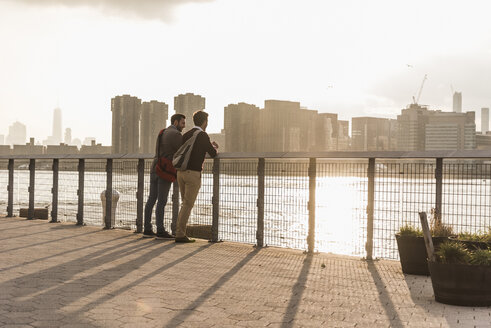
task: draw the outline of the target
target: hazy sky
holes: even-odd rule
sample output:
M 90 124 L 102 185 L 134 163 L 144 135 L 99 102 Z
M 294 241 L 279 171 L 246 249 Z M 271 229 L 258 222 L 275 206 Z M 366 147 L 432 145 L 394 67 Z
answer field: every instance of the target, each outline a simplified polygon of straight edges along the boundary
M 211 114 L 208 132 L 218 132 L 223 126 L 223 107 L 230 103 L 247 102 L 262 107 L 265 99 L 300 101 L 303 106 L 323 112 L 337 112 L 342 120 L 355 116 L 378 116 L 395 118 L 417 92 L 424 75 L 428 75 L 420 101 L 434 109 L 451 110 L 451 87 L 463 93 L 463 110 L 476 110 L 479 118 L 480 107 L 491 107 L 491 4 L 487 1 L 431 1 L 223 0 L 138 0 L 0 0 L 0 134 L 7 134 L 9 125 L 18 120 L 27 125 L 27 135 L 40 140 L 51 134 L 52 114 L 58 103 L 63 112 L 63 128 L 71 127 L 73 138 L 95 137 L 104 144 L 109 144 L 111 137 L 110 99 L 116 95 L 131 94 L 145 101 L 157 100 L 166 102 L 173 114 L 173 97 L 180 93 L 192 92 L 206 97 L 207 111 Z

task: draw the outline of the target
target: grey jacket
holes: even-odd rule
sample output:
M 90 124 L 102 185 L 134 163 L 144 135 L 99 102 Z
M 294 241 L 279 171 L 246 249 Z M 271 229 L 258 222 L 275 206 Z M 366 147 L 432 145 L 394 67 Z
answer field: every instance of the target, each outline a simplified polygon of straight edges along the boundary
M 183 142 L 182 135 L 180 131 L 173 125 L 171 125 L 167 128 L 166 128 L 161 137 L 160 148 L 160 156 L 163 156 L 172 161 L 175 152 L 179 149 Z M 155 150 L 155 154 L 153 163 L 151 168 L 154 168 L 157 162 L 159 151 L 158 147 L 159 141 L 157 136 Z

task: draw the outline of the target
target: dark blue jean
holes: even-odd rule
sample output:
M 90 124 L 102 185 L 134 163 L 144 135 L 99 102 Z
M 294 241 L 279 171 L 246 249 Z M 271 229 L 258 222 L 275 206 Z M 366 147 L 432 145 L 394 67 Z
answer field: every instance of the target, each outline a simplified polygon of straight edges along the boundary
M 152 170 L 150 177 L 150 190 L 147 202 L 145 206 L 144 217 L 144 231 L 152 231 L 152 225 L 151 221 L 152 211 L 156 201 L 158 200 L 156 208 L 156 219 L 157 233 L 163 233 L 165 230 L 163 223 L 165 205 L 166 205 L 170 188 L 172 186 L 172 182 L 167 181 L 158 177 L 156 173 Z

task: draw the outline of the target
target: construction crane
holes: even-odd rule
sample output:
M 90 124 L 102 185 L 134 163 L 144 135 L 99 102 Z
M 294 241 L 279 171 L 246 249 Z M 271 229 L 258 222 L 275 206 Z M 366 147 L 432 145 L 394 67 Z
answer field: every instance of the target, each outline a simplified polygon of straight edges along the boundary
M 418 92 L 417 97 L 413 96 L 413 104 L 418 104 L 422 91 L 424 84 L 427 79 L 427 75 L 425 73 L 425 75 L 422 82 Z

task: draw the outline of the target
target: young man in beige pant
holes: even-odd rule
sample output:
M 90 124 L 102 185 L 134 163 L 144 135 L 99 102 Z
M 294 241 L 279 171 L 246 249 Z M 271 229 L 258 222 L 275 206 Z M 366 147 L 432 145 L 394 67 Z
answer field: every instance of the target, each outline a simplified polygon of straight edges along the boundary
M 197 130 L 200 130 L 197 136 L 191 152 L 188 164 L 186 170 L 177 170 L 177 180 L 179 185 L 182 202 L 177 221 L 176 243 L 187 243 L 194 242 L 194 239 L 189 239 L 186 235 L 186 231 L 187 223 L 201 185 L 201 174 L 206 153 L 213 157 L 217 156 L 217 151 L 218 145 L 214 142 L 210 142 L 210 138 L 205 131 L 208 123 L 208 114 L 202 111 L 198 111 L 193 114 L 194 127 L 183 135 L 183 143 L 190 139 Z

